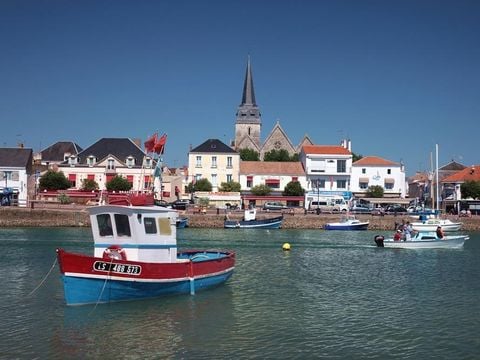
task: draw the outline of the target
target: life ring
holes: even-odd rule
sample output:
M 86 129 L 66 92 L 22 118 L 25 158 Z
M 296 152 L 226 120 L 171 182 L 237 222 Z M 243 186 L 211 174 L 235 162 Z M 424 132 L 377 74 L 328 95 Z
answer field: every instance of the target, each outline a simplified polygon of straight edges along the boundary
M 103 253 L 103 258 L 107 260 L 121 260 L 126 261 L 127 259 L 126 253 L 124 249 L 117 245 L 112 245 L 107 248 Z

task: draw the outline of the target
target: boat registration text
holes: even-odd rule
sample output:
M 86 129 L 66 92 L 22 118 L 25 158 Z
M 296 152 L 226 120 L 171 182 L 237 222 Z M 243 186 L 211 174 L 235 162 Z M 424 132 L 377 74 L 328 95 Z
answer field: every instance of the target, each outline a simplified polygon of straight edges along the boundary
M 137 265 L 130 265 L 113 263 L 100 261 L 96 261 L 93 266 L 94 270 L 99 271 L 128 274 L 133 275 L 139 275 L 141 272 L 141 266 Z

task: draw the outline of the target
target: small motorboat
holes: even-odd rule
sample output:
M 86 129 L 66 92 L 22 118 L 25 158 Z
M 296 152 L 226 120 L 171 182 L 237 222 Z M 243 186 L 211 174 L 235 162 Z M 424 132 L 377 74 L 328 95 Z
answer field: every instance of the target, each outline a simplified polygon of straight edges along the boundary
M 232 276 L 235 266 L 235 253 L 231 251 L 211 250 L 206 251 L 200 250 L 177 252 L 176 230 L 177 211 L 158 206 L 99 205 L 87 208 L 89 212 L 94 243 L 94 256 L 68 252 L 62 249 L 57 249 L 57 257 L 63 282 L 66 305 L 75 305 L 152 298 L 167 294 L 186 293 L 194 294 L 198 290 L 222 284 Z
M 254 207 L 249 209 L 245 210 L 243 219 L 239 220 L 229 220 L 228 215 L 224 221 L 224 228 L 234 229 L 241 228 L 271 229 L 277 229 L 281 227 L 283 220 L 283 215 L 275 217 L 270 218 L 258 219 L 256 217 L 256 210 Z
M 177 228 L 184 228 L 188 227 L 188 219 L 187 217 L 183 217 L 181 218 L 177 218 L 176 225 Z
M 341 218 L 340 222 L 327 223 L 324 227 L 325 230 L 367 230 L 367 229 L 369 225 L 369 221 L 365 221 L 363 222 L 355 218 L 356 217 L 351 215 L 349 216 L 345 216 Z
M 439 226 L 446 232 L 459 231 L 463 223 L 459 222 L 453 222 L 449 219 L 427 218 L 421 221 L 411 223 L 413 230 L 422 232 L 423 231 L 435 231 Z
M 469 239 L 469 235 L 447 235 L 442 238 L 438 237 L 435 232 L 418 232 L 417 234 L 406 240 L 396 240 L 392 238 L 385 239 L 383 235 L 376 235 L 374 239 L 375 242 L 378 247 L 394 248 L 415 249 L 438 248 L 462 248 L 465 241 Z

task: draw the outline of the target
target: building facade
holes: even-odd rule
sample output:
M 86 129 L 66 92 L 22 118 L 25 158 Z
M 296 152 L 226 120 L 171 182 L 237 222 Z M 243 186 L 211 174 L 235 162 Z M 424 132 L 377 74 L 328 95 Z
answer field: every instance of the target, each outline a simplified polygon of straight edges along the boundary
M 32 149 L 20 148 L 0 148 L 0 205 L 16 205 L 22 207 L 26 207 L 28 203 L 29 199 L 33 198 L 35 190 L 35 180 L 32 172 L 33 158 L 33 153 Z
M 207 179 L 212 185 L 212 191 L 215 192 L 220 188 L 222 182 L 239 182 L 239 178 L 240 158 L 239 153 L 234 150 L 230 147 L 217 139 L 209 139 L 191 150 L 188 155 L 189 160 L 188 165 L 189 182 L 193 182 L 202 179 Z

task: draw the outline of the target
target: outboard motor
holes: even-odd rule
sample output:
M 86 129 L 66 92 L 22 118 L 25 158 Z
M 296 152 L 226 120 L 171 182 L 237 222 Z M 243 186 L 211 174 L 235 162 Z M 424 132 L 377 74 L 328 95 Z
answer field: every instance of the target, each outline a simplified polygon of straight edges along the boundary
M 376 242 L 377 247 L 384 247 L 384 236 L 380 235 L 376 235 L 374 238 L 375 244 Z

